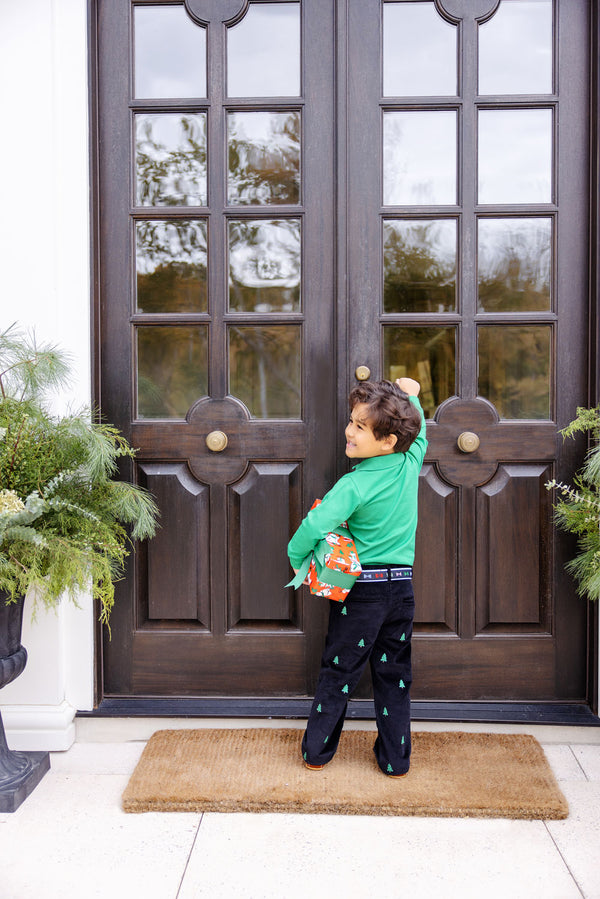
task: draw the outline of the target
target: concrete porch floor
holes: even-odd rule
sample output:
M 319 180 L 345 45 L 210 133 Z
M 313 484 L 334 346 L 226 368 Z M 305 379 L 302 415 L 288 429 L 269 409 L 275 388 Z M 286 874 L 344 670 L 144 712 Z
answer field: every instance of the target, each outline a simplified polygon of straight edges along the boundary
M 77 741 L 67 752 L 51 754 L 51 770 L 15 813 L 0 815 L 0 899 L 91 899 L 95 897 L 155 899 L 262 899 L 335 896 L 351 899 L 364 896 L 457 899 L 500 897 L 558 899 L 600 899 L 600 728 L 512 725 L 414 724 L 414 730 L 472 730 L 531 733 L 540 741 L 571 808 L 565 821 L 540 821 L 249 814 L 152 813 L 132 816 L 121 811 L 119 799 L 151 733 L 162 728 L 269 726 L 303 727 L 303 721 L 178 719 L 92 719 L 77 720 Z M 348 722 L 347 727 L 373 728 L 372 722 Z

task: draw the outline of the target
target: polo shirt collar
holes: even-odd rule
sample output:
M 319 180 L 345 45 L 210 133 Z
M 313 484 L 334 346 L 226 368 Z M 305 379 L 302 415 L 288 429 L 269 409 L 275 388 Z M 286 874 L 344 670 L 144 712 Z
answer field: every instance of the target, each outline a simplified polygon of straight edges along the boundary
M 400 452 L 385 455 L 372 457 L 361 460 L 353 466 L 353 470 L 372 470 L 372 471 L 389 469 L 402 464 L 404 460 L 405 454 Z

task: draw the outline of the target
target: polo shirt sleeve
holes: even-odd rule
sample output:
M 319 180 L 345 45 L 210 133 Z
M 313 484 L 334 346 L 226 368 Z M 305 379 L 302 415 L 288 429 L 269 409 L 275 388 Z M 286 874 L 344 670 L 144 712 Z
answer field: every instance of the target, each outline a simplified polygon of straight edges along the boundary
M 421 427 L 419 433 L 407 451 L 407 455 L 411 456 L 417 463 L 419 467 L 422 465 L 428 444 L 426 437 L 426 423 L 424 413 L 418 397 L 414 396 L 409 397 L 410 402 L 418 408 L 421 414 Z
M 293 568 L 299 568 L 304 559 L 328 533 L 338 527 L 350 517 L 360 503 L 361 498 L 351 473 L 342 477 L 324 497 L 319 505 L 309 511 L 288 544 L 288 554 L 290 562 Z

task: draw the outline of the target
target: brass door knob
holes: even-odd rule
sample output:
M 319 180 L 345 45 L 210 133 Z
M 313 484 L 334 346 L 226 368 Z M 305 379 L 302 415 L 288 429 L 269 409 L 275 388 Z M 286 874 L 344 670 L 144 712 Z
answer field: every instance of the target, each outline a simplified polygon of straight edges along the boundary
M 467 431 L 460 434 L 457 440 L 457 445 L 460 451 L 464 453 L 471 453 L 476 451 L 480 445 L 480 440 L 477 434 Z
M 360 381 L 364 381 L 369 379 L 371 375 L 371 371 L 366 365 L 361 365 L 356 368 L 355 373 L 355 377 Z
M 221 452 L 228 446 L 228 439 L 226 434 L 218 429 L 209 433 L 206 438 L 206 444 L 209 450 L 213 452 Z

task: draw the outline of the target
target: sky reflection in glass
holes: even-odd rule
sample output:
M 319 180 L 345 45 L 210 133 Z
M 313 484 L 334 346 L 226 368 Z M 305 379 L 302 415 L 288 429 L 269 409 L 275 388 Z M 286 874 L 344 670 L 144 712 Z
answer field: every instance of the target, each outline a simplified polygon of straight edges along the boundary
M 300 3 L 275 3 L 261 4 L 250 3 L 247 12 L 241 21 L 227 29 L 227 81 L 229 97 L 300 96 Z
M 493 17 L 479 26 L 479 94 L 550 94 L 552 90 L 552 0 L 519 0 L 519 2 L 502 2 Z
M 433 2 L 403 3 L 384 3 L 383 16 L 383 96 L 455 96 L 457 92 L 457 27 L 449 23 L 438 14 Z
M 196 24 L 190 19 L 183 6 L 134 6 L 135 60 L 135 98 L 185 98 L 206 96 L 206 29 Z
M 393 111 L 384 113 L 383 132 L 383 177 L 384 205 L 451 205 L 457 203 L 457 157 L 456 114 L 455 110 L 411 111 Z
M 552 111 L 548 109 L 501 109 L 479 110 L 479 204 L 527 204 L 552 202 Z

